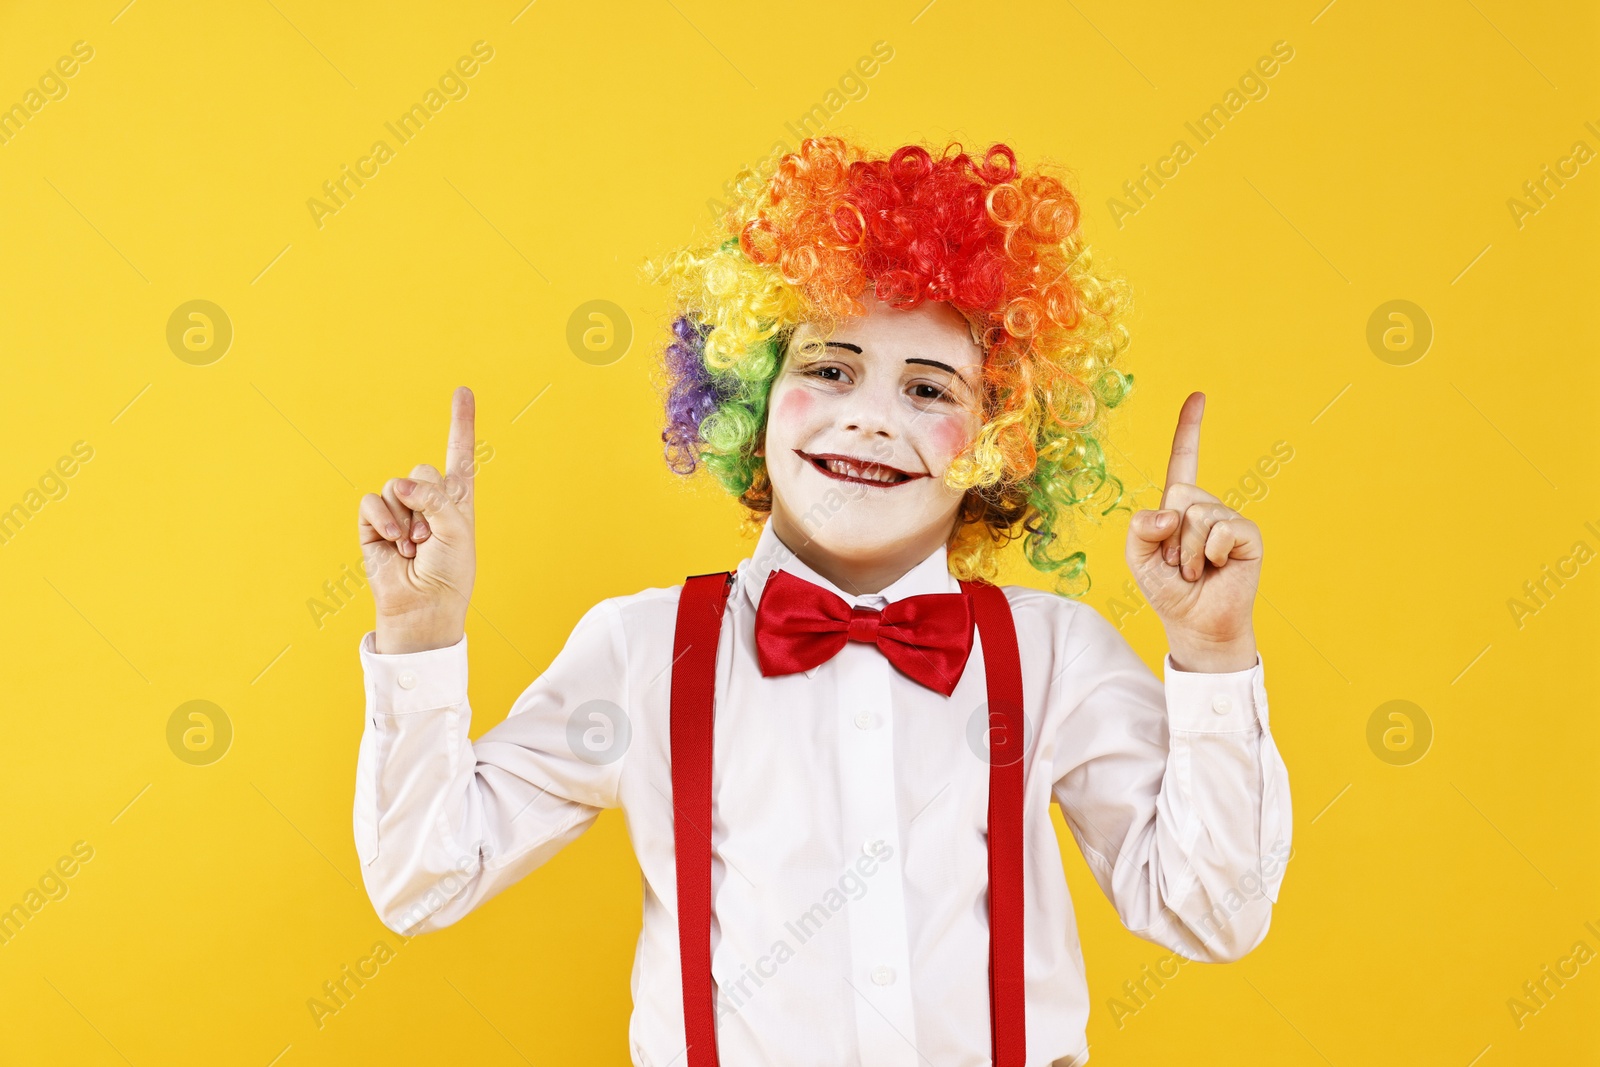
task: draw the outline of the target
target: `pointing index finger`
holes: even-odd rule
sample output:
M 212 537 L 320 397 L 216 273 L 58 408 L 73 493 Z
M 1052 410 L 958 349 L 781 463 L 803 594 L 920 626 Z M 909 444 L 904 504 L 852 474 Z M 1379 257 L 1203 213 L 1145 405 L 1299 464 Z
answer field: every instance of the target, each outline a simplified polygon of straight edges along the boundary
M 1200 437 L 1201 422 L 1206 396 L 1200 392 L 1194 392 L 1187 397 L 1180 412 L 1168 466 L 1162 502 L 1164 507 L 1173 486 L 1180 483 L 1198 484 L 1198 452 Z
M 471 481 L 474 473 L 475 426 L 475 396 L 468 387 L 462 386 L 454 390 L 446 456 L 446 475 L 453 475 Z

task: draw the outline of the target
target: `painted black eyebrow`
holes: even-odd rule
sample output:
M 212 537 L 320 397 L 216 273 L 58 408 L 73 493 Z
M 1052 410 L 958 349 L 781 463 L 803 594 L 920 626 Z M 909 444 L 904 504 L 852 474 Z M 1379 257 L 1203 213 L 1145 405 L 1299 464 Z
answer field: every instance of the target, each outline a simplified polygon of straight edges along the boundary
M 926 365 L 944 370 L 960 379 L 960 372 L 950 365 L 935 360 L 913 357 L 905 360 L 906 364 L 913 364 Z M 862 354 L 862 349 L 854 344 L 830 340 L 825 343 L 825 347 L 839 347 L 858 354 Z
M 960 381 L 966 381 L 962 374 L 948 363 L 942 363 L 937 360 L 925 360 L 919 357 L 910 357 L 907 363 L 920 363 L 924 366 L 937 366 L 942 371 L 949 371 L 950 375 Z M 847 349 L 857 355 L 861 355 L 861 348 L 847 341 L 826 341 L 822 347 L 829 349 Z
M 959 378 L 960 375 L 955 368 L 944 363 L 933 360 L 921 358 L 908 358 L 905 362 L 908 364 L 918 364 L 932 366 L 946 371 Z

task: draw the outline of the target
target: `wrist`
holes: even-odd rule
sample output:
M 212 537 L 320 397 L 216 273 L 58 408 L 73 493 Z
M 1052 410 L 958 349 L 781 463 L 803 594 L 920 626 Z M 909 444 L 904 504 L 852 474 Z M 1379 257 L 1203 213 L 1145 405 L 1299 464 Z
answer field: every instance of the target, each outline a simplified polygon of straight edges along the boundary
M 464 619 L 429 616 L 390 616 L 378 615 L 375 628 L 374 649 L 379 654 L 404 654 L 450 647 L 459 642 L 464 634 Z
M 1169 637 L 1169 652 L 1173 667 L 1180 671 L 1195 673 L 1231 673 L 1250 669 L 1257 664 L 1258 652 L 1253 631 L 1237 637 L 1222 641 L 1198 639 L 1189 636 Z

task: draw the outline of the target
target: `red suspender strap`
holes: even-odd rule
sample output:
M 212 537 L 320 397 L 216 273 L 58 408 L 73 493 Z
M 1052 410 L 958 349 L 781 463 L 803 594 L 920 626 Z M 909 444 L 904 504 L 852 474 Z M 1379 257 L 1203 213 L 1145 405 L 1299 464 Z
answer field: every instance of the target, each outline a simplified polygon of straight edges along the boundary
M 994 1067 L 1025 1067 L 1023 784 L 1025 732 L 1020 658 L 1011 611 L 1003 590 L 992 584 L 964 581 L 960 584 L 972 599 L 987 681 L 990 767 L 988 820 L 991 1029 Z
M 721 572 L 686 578 L 679 600 L 672 667 L 670 731 L 679 934 L 688 1067 L 719 1067 L 715 1023 L 715 994 L 710 965 L 711 873 L 711 795 L 716 652 L 732 574 Z M 1025 1067 L 1023 810 L 1024 728 L 1020 659 L 1010 607 L 1001 588 L 986 583 L 961 581 L 971 600 L 984 654 L 988 696 L 990 765 L 988 818 L 991 1034 L 993 1067 Z
M 718 1067 L 715 1027 L 715 994 L 710 963 L 713 720 L 716 658 L 722 616 L 733 576 L 728 571 L 688 577 L 683 585 L 677 612 L 671 680 L 670 737 L 679 936 L 688 1067 Z

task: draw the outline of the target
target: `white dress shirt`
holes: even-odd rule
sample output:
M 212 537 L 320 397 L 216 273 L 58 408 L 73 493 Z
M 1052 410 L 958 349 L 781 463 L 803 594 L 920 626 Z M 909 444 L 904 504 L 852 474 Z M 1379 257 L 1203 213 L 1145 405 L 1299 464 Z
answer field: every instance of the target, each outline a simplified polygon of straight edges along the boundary
M 718 1046 L 724 1064 L 790 1067 L 976 1067 L 990 1062 L 988 986 L 986 688 L 981 639 L 948 699 L 900 674 L 873 645 L 853 641 L 812 672 L 767 678 L 760 673 L 753 638 L 754 612 L 768 573 L 781 567 L 862 607 L 958 588 L 942 547 L 878 595 L 851 596 L 803 565 L 767 525 L 751 557 L 739 563 L 717 650 L 713 785 L 712 972 L 718 987 Z M 370 631 L 361 642 L 367 710 L 357 769 L 353 826 L 365 886 L 384 925 L 408 936 L 448 926 L 545 863 L 610 808 L 620 807 L 644 878 L 643 920 L 631 976 L 630 1052 L 635 1067 L 683 1067 L 685 1042 L 677 924 L 669 736 L 670 670 L 679 585 L 604 600 L 584 614 L 549 667 L 517 698 L 505 720 L 470 743 L 466 638 L 446 649 L 377 655 Z M 1291 843 L 1288 774 L 1270 733 L 1262 664 L 1235 673 L 1188 673 L 1165 661 L 1163 684 L 1093 606 L 1029 587 L 1003 586 L 1017 627 L 1028 729 L 1024 790 L 1027 1067 L 1084 1065 L 1089 1004 L 1084 965 L 1049 804 L 1055 799 L 1099 884 L 1131 932 L 1197 961 L 1235 961 L 1265 937 Z

